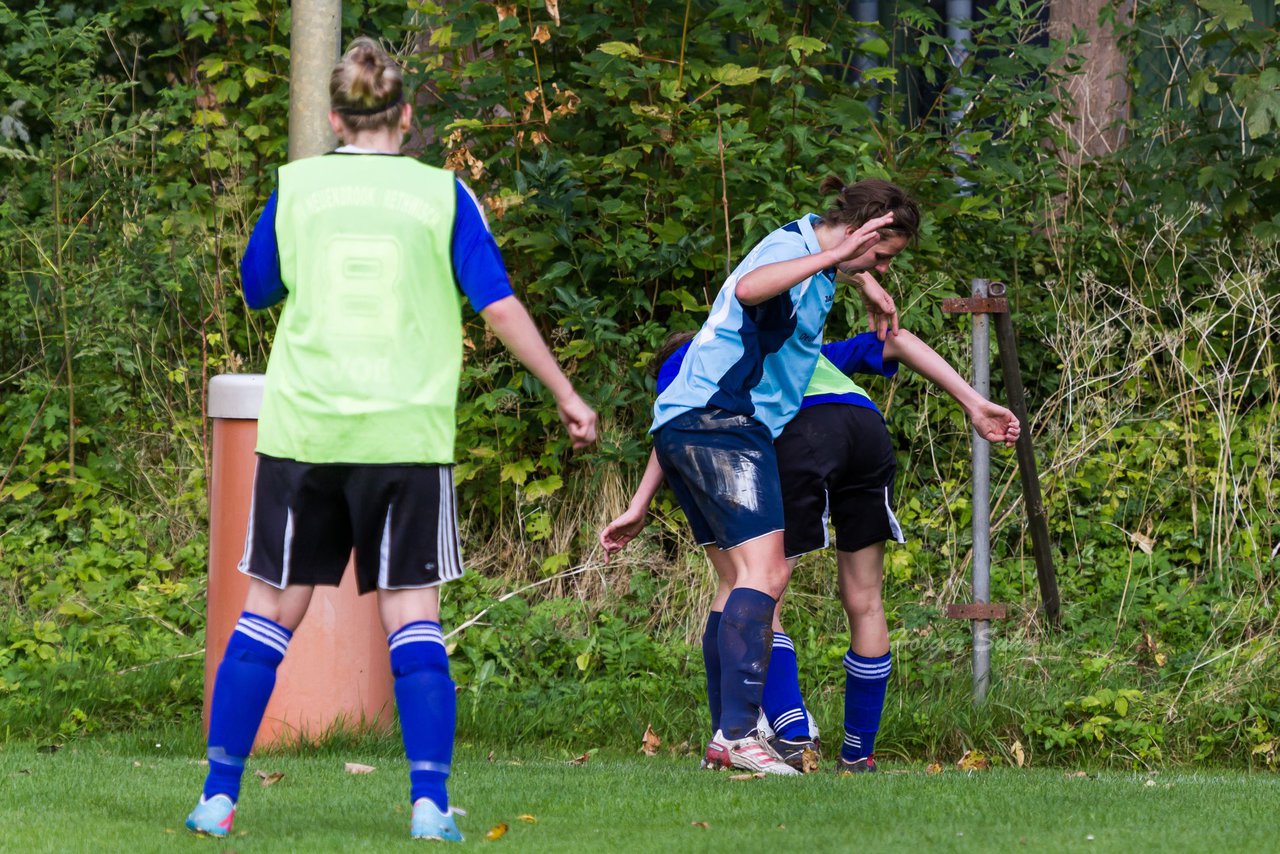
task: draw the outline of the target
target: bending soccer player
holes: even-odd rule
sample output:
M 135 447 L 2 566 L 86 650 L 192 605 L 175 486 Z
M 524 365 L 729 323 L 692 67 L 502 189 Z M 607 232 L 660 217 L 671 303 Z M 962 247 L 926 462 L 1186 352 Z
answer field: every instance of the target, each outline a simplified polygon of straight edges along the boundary
M 881 716 L 890 667 L 889 640 L 882 599 L 884 541 L 905 542 L 891 508 L 896 462 L 886 424 L 871 399 L 848 375 L 858 373 L 894 376 L 899 360 L 941 387 L 964 407 L 978 433 L 989 441 L 1014 444 L 1021 430 L 1012 412 L 980 397 L 943 358 L 905 329 L 883 343 L 872 333 L 825 345 L 799 412 L 775 442 L 785 514 L 785 552 L 792 569 L 800 556 L 828 545 L 828 517 L 836 529 L 839 588 L 850 626 L 850 649 L 846 654 L 845 733 L 836 770 L 856 773 L 876 770 L 872 754 Z M 804 768 L 804 751 L 814 749 L 808 712 L 801 698 L 794 649 L 774 613 L 774 654 L 764 688 L 763 711 L 773 733 L 769 744 L 792 768 Z M 602 531 L 600 540 L 609 555 L 620 550 L 643 529 L 651 501 L 663 479 L 654 456 L 627 510 Z M 735 580 L 723 555 L 708 547 L 719 582 L 709 621 L 713 624 Z M 677 374 L 686 349 L 675 335 L 663 350 L 673 354 L 662 363 L 658 375 L 659 391 Z M 718 663 L 704 642 L 709 697 L 714 729 L 719 699 L 712 686 Z
M 757 721 L 771 653 L 773 613 L 791 573 L 784 554 L 782 497 L 772 442 L 796 413 L 818 358 L 823 326 L 835 298 L 837 270 L 850 275 L 871 270 L 884 272 L 918 230 L 919 210 L 904 190 L 886 181 L 866 180 L 847 186 L 836 177 L 823 182 L 823 192 L 837 195 L 823 216 L 807 214 L 767 235 L 732 272 L 719 292 L 676 377 L 656 400 L 652 427 L 655 461 L 672 487 L 700 544 L 714 544 L 731 566 L 734 580 L 714 634 L 721 670 L 719 727 L 707 748 L 706 762 L 774 774 L 796 774 L 758 734 Z M 897 323 L 892 299 L 870 279 L 858 283 L 873 320 L 886 335 Z
M 284 302 L 267 369 L 257 448 L 258 458 L 246 547 L 239 569 L 252 578 L 243 611 L 215 678 L 208 745 L 209 770 L 202 795 L 185 826 L 199 833 L 226 837 L 232 826 L 244 767 L 293 633 L 307 611 L 315 584 L 337 585 L 353 549 L 359 592 L 377 591 L 410 775 L 413 838 L 461 840 L 446 789 L 452 755 L 457 704 L 439 620 L 439 586 L 463 575 L 452 470 L 456 406 L 462 356 L 461 300 L 464 296 L 518 359 L 550 389 L 575 448 L 595 441 L 596 415 L 578 396 L 512 291 L 500 255 L 475 198 L 451 173 L 398 155 L 412 117 L 398 67 L 373 40 L 359 37 L 332 72 L 330 125 L 344 145 L 328 155 L 302 160 L 280 168 L 279 184 L 254 228 L 241 268 L 246 302 L 254 309 Z

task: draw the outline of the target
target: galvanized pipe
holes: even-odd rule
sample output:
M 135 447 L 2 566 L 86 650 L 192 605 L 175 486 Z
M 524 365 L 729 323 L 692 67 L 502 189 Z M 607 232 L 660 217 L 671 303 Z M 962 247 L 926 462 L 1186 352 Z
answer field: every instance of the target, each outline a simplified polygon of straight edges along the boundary
M 340 55 L 341 21 L 341 0 L 295 0 L 292 4 L 292 27 L 290 37 L 290 85 L 288 155 L 290 161 L 323 154 L 333 149 L 337 141 L 328 123 L 330 75 Z
M 972 429 L 972 539 L 973 543 L 972 594 L 974 603 L 990 603 L 990 446 L 986 439 Z M 990 399 L 990 346 L 989 315 L 976 312 L 973 316 L 973 387 L 983 398 Z M 973 623 L 973 690 L 975 703 L 981 703 L 985 698 L 990 682 L 990 621 L 976 619 Z M 975 298 L 987 298 L 989 294 L 989 281 L 984 279 L 973 279 L 971 292 Z
M 880 7 L 879 0 L 854 0 L 850 5 L 850 11 L 857 22 L 875 25 L 880 23 Z M 853 62 L 859 73 L 859 80 L 862 80 L 866 72 L 879 65 L 879 59 L 861 50 L 856 50 L 854 55 Z M 873 114 L 877 114 L 879 110 L 879 96 L 873 96 L 867 100 L 867 105 Z M 859 38 L 859 43 L 872 36 L 872 31 L 868 28 L 863 30 Z

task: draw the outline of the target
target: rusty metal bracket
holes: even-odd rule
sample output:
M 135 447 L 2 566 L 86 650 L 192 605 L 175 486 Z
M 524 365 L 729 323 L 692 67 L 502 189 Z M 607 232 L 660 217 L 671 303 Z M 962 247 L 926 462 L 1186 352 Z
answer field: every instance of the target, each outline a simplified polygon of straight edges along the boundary
M 944 617 L 952 619 L 981 620 L 1006 619 L 1008 605 L 1000 603 L 954 603 L 946 606 L 944 612 Z
M 995 314 L 1009 314 L 1009 309 L 1006 297 L 1006 286 L 1000 282 L 990 282 L 987 287 L 988 297 L 944 298 L 942 306 L 944 313 Z
M 981 298 L 976 296 L 966 298 L 945 298 L 942 303 L 942 309 L 944 313 L 959 314 L 963 313 L 976 314 L 1009 314 L 1007 299 L 1002 297 Z

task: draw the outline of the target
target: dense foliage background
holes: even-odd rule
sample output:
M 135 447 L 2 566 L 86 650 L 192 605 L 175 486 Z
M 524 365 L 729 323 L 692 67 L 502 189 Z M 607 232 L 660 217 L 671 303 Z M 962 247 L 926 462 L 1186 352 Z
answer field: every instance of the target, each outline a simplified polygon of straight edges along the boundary
M 969 747 L 1035 761 L 1214 761 L 1275 767 L 1280 721 L 1278 399 L 1280 95 L 1274 8 L 1228 0 L 1139 3 L 1133 17 L 1111 21 L 1132 59 L 1133 101 L 1116 151 L 1096 158 L 1072 150 L 1066 80 L 1080 71 L 1079 45 L 1048 39 L 1044 3 L 1003 0 L 982 5 L 965 56 L 951 54 L 937 2 L 888 2 L 882 26 L 858 24 L 837 4 L 758 0 L 495 4 L 344 2 L 343 34 L 379 33 L 405 62 L 417 87 L 416 154 L 458 170 L 484 198 L 517 287 L 604 424 L 599 449 L 571 456 L 548 400 L 473 316 L 468 322 L 458 466 L 470 575 L 447 591 L 445 621 L 453 627 L 464 736 L 630 745 L 650 722 L 671 743 L 700 738 L 702 665 L 694 647 L 711 579 L 666 495 L 642 544 L 606 567 L 593 534 L 624 505 L 645 457 L 652 352 L 669 330 L 695 328 L 729 266 L 775 225 L 824 205 L 815 188 L 824 175 L 888 177 L 912 188 L 927 211 L 924 233 L 890 277 L 907 325 L 968 372 L 968 320 L 941 314 L 941 298 L 967 293 L 973 276 L 1008 284 L 1064 600 L 1063 631 L 1042 625 L 1013 455 L 993 455 L 993 600 L 1013 603 L 1012 618 L 997 625 L 992 697 L 981 709 L 969 704 L 968 626 L 941 619 L 944 604 L 966 600 L 970 560 L 967 426 L 958 408 L 910 375 L 872 387 L 899 445 L 899 514 L 912 542 L 890 550 L 885 585 L 896 662 L 881 752 L 927 758 Z M 263 368 L 275 317 L 249 313 L 240 300 L 235 262 L 286 151 L 289 5 L 265 0 L 77 2 L 0 7 L 0 710 L 7 738 L 74 734 L 141 721 L 196 717 L 202 678 L 208 436 L 202 401 L 210 375 Z M 837 726 L 845 632 L 829 554 L 803 562 L 786 612 L 808 694 L 826 728 Z M 860 309 L 849 299 L 832 312 L 831 338 L 860 329 Z

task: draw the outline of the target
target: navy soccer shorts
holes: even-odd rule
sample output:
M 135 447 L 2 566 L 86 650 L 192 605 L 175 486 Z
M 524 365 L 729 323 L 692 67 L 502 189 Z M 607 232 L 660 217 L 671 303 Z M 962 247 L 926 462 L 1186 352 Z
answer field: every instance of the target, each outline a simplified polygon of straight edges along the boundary
M 896 461 L 890 436 L 881 414 L 874 410 L 856 405 L 833 403 L 802 408 L 775 442 L 785 514 L 785 553 L 789 559 L 828 546 L 828 519 L 836 531 L 837 549 L 852 552 L 890 539 L 906 542 L 892 508 Z
M 755 419 L 714 408 L 701 408 L 685 412 L 664 424 L 653 436 L 654 448 L 665 476 L 687 518 L 699 545 L 714 544 L 725 550 L 783 529 L 782 498 L 772 437 L 769 429 Z
M 463 571 L 455 505 L 453 470 L 451 465 L 393 465 L 313 464 L 258 455 L 245 549 L 239 570 L 280 589 L 292 585 L 338 585 L 354 548 L 359 593 L 379 589 L 394 590 L 432 587 L 461 576 Z

